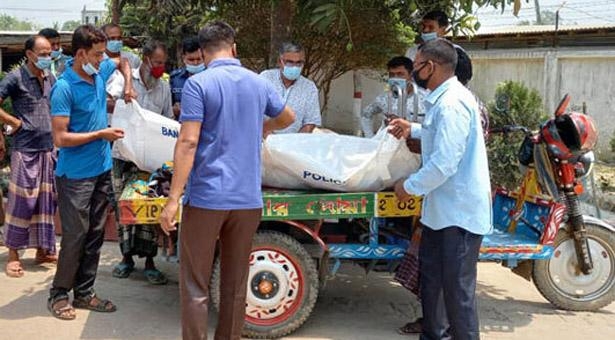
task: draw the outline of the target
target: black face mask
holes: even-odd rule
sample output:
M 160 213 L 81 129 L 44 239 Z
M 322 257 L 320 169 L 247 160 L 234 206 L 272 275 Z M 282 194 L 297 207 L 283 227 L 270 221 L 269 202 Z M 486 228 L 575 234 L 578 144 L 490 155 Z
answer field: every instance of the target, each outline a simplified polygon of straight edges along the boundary
M 428 64 L 426 63 L 418 69 L 413 71 L 412 73 L 412 77 L 415 83 L 420 87 L 424 89 L 428 88 L 427 87 L 427 84 L 431 77 L 432 77 L 433 73 L 429 75 L 426 79 L 423 79 L 419 78 L 418 73 Z

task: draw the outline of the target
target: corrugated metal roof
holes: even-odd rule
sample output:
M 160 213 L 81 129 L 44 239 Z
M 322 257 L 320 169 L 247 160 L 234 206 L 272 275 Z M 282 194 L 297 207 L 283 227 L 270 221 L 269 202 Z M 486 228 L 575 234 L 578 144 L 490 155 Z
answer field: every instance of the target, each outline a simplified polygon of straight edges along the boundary
M 549 33 L 555 32 L 555 25 L 529 25 L 525 26 L 511 26 L 489 27 L 480 28 L 474 37 L 477 37 L 491 35 L 503 35 L 526 34 Z M 615 25 L 611 24 L 612 25 L 571 25 L 561 26 L 558 28 L 558 32 L 564 32 L 587 31 L 606 29 L 615 29 Z

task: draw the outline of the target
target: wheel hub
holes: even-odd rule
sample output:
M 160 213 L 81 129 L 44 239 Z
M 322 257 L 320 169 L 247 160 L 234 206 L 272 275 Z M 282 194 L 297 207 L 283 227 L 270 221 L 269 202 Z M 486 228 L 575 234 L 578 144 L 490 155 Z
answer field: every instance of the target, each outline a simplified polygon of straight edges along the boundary
M 290 259 L 280 252 L 273 250 L 254 250 L 250 256 L 250 267 L 248 279 L 248 292 L 246 300 L 246 317 L 256 319 L 261 321 L 275 321 L 286 316 L 291 306 L 299 299 L 300 291 L 299 273 L 296 266 Z
M 278 280 L 274 273 L 267 271 L 261 271 L 263 272 L 256 273 L 252 279 L 250 287 L 252 289 L 252 293 L 260 299 L 269 299 L 275 297 L 279 290 L 280 285 Z
M 553 257 L 550 259 L 548 267 L 551 279 L 558 290 L 562 293 L 576 300 L 592 300 L 606 292 L 612 286 L 615 273 L 614 263 L 615 259 L 611 258 L 610 253 L 602 244 L 594 239 L 589 238 L 588 241 L 593 263 L 593 269 L 590 274 L 584 275 L 580 270 L 577 259 L 573 240 L 568 239 L 559 244 L 555 249 Z

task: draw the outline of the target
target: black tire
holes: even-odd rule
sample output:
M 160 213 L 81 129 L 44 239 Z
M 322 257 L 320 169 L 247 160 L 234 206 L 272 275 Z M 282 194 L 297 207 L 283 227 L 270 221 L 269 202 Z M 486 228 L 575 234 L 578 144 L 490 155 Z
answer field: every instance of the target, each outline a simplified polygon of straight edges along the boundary
M 263 231 L 256 234 L 253 240 L 252 257 L 260 251 L 268 251 L 278 253 L 289 259 L 302 280 L 297 280 L 298 284 L 297 291 L 302 292 L 300 297 L 287 308 L 293 312 L 287 313 L 285 308 L 282 318 L 278 322 L 266 324 L 257 324 L 248 314 L 248 303 L 246 304 L 246 319 L 242 335 L 249 338 L 266 339 L 278 338 L 288 335 L 300 327 L 309 317 L 317 300 L 319 285 L 318 274 L 315 263 L 303 246 L 293 238 L 283 233 L 272 231 Z M 216 259 L 210 285 L 210 297 L 216 310 L 219 310 L 220 298 L 220 260 Z M 259 261 L 251 259 L 251 268 L 255 268 L 253 264 Z M 248 288 L 248 302 L 250 298 L 250 294 L 255 295 Z M 249 285 L 252 273 L 248 279 Z
M 597 225 L 585 222 L 590 245 L 590 250 L 594 263 L 594 269 L 590 276 L 572 275 L 571 271 L 578 267 L 572 239 L 565 229 L 560 229 L 554 241 L 554 254 L 552 258 L 545 260 L 535 260 L 532 275 L 535 285 L 543 297 L 558 308 L 573 311 L 595 311 L 610 304 L 615 298 L 615 233 Z M 591 292 L 585 292 L 584 289 L 591 289 Z M 575 282 L 576 278 L 583 279 Z M 574 288 L 575 293 L 571 293 Z

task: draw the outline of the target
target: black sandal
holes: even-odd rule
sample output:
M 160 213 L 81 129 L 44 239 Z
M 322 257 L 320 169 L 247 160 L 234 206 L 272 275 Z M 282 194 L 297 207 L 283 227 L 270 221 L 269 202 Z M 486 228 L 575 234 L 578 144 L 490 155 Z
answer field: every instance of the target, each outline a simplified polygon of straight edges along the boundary
M 55 298 L 49 298 L 47 303 L 47 307 L 51 314 L 56 318 L 62 320 L 75 320 L 76 316 L 74 307 L 70 304 L 68 296 L 62 296 Z M 62 307 L 57 307 L 57 304 L 61 301 L 66 301 L 66 305 Z M 69 312 L 72 311 L 72 315 L 68 314 L 67 316 L 67 312 Z
M 422 332 L 422 318 L 419 318 L 414 321 L 409 322 L 407 323 L 403 326 L 399 328 L 398 329 L 398 333 L 401 335 L 408 335 L 421 334 Z
M 73 307 L 81 309 L 87 309 L 92 311 L 106 313 L 115 312 L 117 309 L 115 305 L 109 300 L 99 298 L 94 294 L 91 295 L 88 295 L 80 297 L 76 297 L 73 302 Z M 93 300 L 96 304 L 91 304 Z

